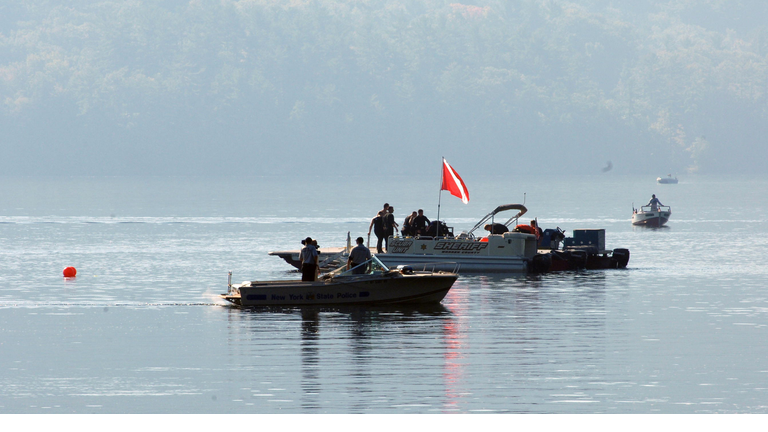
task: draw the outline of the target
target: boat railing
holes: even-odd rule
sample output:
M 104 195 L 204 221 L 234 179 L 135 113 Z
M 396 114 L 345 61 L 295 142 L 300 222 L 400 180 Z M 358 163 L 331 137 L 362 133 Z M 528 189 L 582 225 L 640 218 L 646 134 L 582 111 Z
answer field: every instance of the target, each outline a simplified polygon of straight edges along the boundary
M 228 271 L 228 286 L 227 295 L 239 295 L 239 289 L 232 285 L 232 271 Z
M 458 273 L 460 269 L 460 264 L 456 262 L 432 262 L 428 263 L 413 264 L 408 266 L 398 266 L 401 267 L 410 267 L 414 271 L 437 273 L 442 272 L 454 273 Z
M 666 212 L 671 212 L 671 207 L 669 206 L 657 206 L 657 209 L 655 210 L 652 209 L 652 206 L 641 206 L 640 210 L 643 212 L 657 211 Z

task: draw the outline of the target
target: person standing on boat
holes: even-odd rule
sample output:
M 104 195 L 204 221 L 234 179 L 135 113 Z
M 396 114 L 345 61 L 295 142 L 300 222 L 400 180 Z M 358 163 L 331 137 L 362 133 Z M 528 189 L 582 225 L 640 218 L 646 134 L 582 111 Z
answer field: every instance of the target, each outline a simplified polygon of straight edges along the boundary
M 655 194 L 652 194 L 652 198 L 647 205 L 651 207 L 651 211 L 658 211 L 658 206 L 663 206 L 663 204 L 656 198 Z
M 418 215 L 412 221 L 412 228 L 415 234 L 418 235 L 425 233 L 431 221 L 424 215 L 423 209 L 418 209 Z
M 387 213 L 384 218 L 385 242 L 385 248 L 388 252 L 388 241 L 390 236 L 394 235 L 395 231 L 399 226 L 395 221 L 394 212 L 394 208 L 395 207 L 391 206 L 387 209 Z
M 377 213 L 377 214 L 371 221 L 369 227 L 368 236 L 370 237 L 371 232 L 372 228 L 377 238 L 377 253 L 383 253 L 382 245 L 384 241 L 385 237 L 384 222 L 385 216 L 388 214 L 389 204 L 385 202 L 383 209 Z
M 388 203 L 384 203 L 383 205 L 383 209 L 378 212 L 377 215 L 378 216 L 385 216 L 388 211 L 389 207 L 389 205 Z
M 347 265 L 347 269 L 353 269 L 352 274 L 364 274 L 366 270 L 366 267 L 361 265 L 371 258 L 371 253 L 368 247 L 364 246 L 364 239 L 361 237 L 356 238 L 357 246 L 350 251 Z
M 299 257 L 301 263 L 302 281 L 315 281 L 318 267 L 318 262 L 319 254 L 310 236 L 301 242 L 305 245 L 301 250 Z

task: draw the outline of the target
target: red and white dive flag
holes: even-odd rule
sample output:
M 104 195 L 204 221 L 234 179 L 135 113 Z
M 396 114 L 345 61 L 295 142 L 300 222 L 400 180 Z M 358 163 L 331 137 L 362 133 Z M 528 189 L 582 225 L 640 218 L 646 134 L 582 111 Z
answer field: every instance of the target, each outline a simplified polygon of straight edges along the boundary
M 461 199 L 464 204 L 467 204 L 469 200 L 469 193 L 463 181 L 456 171 L 448 164 L 443 157 L 443 169 L 441 190 L 448 190 L 452 195 Z

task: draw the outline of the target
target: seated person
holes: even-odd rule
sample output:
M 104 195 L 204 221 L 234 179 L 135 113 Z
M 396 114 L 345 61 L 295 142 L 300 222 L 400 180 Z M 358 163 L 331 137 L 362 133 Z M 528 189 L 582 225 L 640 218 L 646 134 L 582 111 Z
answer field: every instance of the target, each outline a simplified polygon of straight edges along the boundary
M 418 214 L 412 218 L 411 223 L 412 229 L 416 235 L 420 235 L 425 234 L 431 223 L 429 219 L 424 215 L 423 209 L 419 209 Z
M 498 223 L 495 223 L 491 224 L 485 224 L 484 229 L 488 231 L 492 234 L 502 234 L 508 232 L 509 230 L 504 224 Z
M 453 235 L 449 228 L 444 222 L 440 221 L 432 221 L 427 228 L 422 234 L 427 236 L 434 237 L 442 237 L 444 236 L 449 237 L 453 237 Z
M 417 216 L 417 212 L 413 210 L 412 214 L 406 217 L 402 226 L 401 234 L 405 237 L 408 236 L 413 236 L 416 234 L 416 230 L 414 229 L 413 222 Z

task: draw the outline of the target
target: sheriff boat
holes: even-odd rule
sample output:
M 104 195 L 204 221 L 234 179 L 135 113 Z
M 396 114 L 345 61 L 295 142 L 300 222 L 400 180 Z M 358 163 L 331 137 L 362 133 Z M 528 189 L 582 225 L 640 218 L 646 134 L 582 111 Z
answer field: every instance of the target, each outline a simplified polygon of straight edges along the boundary
M 498 234 L 489 233 L 487 236 L 477 237 L 473 233 L 490 221 L 492 226 L 496 225 L 493 218 L 502 211 L 517 210 L 517 214 L 501 225 L 507 227 L 513 222 L 517 225 L 518 218 L 527 212 L 526 207 L 520 204 L 500 205 L 478 222 L 470 231 L 454 236 L 451 228 L 446 226 L 443 222 L 434 222 L 433 236 L 401 237 L 390 237 L 388 241 L 388 249 L 386 253 L 376 254 L 380 261 L 391 268 L 400 265 L 416 265 L 444 261 L 459 264 L 462 273 L 523 273 L 528 272 L 537 255 L 537 239 L 535 235 L 525 232 L 509 231 Z

